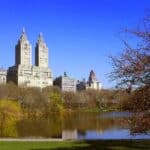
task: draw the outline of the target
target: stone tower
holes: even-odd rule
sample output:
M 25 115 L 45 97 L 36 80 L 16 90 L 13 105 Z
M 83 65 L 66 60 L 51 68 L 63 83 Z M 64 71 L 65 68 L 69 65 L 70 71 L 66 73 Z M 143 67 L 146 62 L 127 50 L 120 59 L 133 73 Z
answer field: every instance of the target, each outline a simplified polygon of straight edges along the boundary
M 97 80 L 96 75 L 92 69 L 90 72 L 89 79 L 87 83 L 86 89 L 91 89 L 100 90 L 102 87 L 101 83 Z
M 40 33 L 38 39 L 37 44 L 36 42 L 35 53 L 35 65 L 39 67 L 49 68 L 48 67 L 48 49 L 45 42 L 44 41 L 42 33 Z
M 93 70 L 91 70 L 90 73 L 89 78 L 89 82 L 92 82 L 90 83 L 97 81 L 96 76 Z
M 30 49 L 32 49 L 30 44 L 28 40 L 24 29 L 23 29 L 20 39 L 19 39 L 17 44 L 15 48 L 15 64 L 16 66 L 21 65 L 31 65 L 32 61 L 31 56 L 32 58 L 32 53 L 31 55 L 32 50 Z
M 21 36 L 15 48 L 15 65 L 9 68 L 7 72 L 7 82 L 11 82 L 10 81 L 15 83 L 19 86 L 38 87 L 43 88 L 48 86 L 52 86 L 53 84 L 52 72 L 50 68 L 48 66 L 48 49 L 43 39 L 41 33 L 39 36 L 38 41 L 36 45 L 36 53 L 35 51 L 36 59 L 36 66 L 32 65 L 31 58 L 32 57 L 31 52 L 31 46 L 28 40 L 24 28 L 21 35 Z

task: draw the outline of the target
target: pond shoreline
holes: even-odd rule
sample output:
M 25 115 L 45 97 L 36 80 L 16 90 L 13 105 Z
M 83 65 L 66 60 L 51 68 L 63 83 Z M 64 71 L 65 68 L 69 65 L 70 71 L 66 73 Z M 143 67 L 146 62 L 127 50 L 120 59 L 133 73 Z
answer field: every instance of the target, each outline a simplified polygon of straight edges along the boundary
M 46 138 L 48 139 L 44 138 L 0 138 L 1 143 L 3 141 L 9 141 L 7 142 L 11 141 L 10 142 L 16 141 L 14 142 L 37 142 L 35 141 L 40 142 L 44 141 L 42 142 L 55 141 L 66 141 L 64 139 L 60 138 Z

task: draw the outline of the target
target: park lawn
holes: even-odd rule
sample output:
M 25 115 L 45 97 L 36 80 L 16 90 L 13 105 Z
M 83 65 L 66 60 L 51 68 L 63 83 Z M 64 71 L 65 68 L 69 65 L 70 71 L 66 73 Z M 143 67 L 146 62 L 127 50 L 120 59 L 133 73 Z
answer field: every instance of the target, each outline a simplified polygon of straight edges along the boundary
M 62 141 L 44 142 L 15 142 L 17 141 L 10 142 L 0 141 L 0 150 L 80 150 L 102 150 L 150 150 L 150 140 L 102 140 L 98 141 Z

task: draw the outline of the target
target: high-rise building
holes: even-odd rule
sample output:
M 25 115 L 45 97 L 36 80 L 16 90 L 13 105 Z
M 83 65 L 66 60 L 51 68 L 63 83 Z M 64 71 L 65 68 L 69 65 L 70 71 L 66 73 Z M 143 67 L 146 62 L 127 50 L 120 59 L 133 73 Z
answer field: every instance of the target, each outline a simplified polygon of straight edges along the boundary
M 25 32 L 25 29 L 23 29 L 20 39 L 19 39 L 17 44 L 15 48 L 15 64 L 16 66 L 21 65 L 31 65 L 32 63 L 32 58 L 31 60 L 32 56 L 32 50 L 31 45 L 28 40 Z
M 36 45 L 35 55 L 36 57 L 36 66 L 32 65 L 32 60 L 31 62 L 32 54 L 31 56 L 32 51 L 31 46 L 28 40 L 24 28 L 21 35 L 21 36 L 15 48 L 15 65 L 11 67 L 9 67 L 7 75 L 7 80 L 8 82 L 11 81 L 17 84 L 17 85 L 21 85 L 33 87 L 38 87 L 42 88 L 47 86 L 51 86 L 53 83 L 52 76 L 52 72 L 50 68 L 48 66 L 48 49 L 41 35 L 39 36 L 38 41 Z
M 36 44 L 35 51 L 35 65 L 39 67 L 43 67 L 47 68 L 48 66 L 48 49 L 45 42 L 44 41 L 42 33 L 40 33 L 39 36 L 38 40 Z

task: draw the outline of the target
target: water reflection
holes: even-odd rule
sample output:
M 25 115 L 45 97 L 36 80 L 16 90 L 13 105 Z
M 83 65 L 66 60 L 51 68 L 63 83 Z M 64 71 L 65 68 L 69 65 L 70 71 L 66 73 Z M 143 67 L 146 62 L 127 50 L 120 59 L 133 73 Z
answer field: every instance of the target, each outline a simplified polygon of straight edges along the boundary
M 72 130 L 63 130 L 62 133 L 62 139 L 75 139 L 73 140 L 78 139 L 78 130 L 76 129 Z
M 149 114 L 145 115 L 143 114 L 137 115 L 133 115 L 121 112 L 121 113 L 117 112 L 109 113 L 83 113 L 79 112 L 81 113 L 68 113 L 64 115 L 53 114 L 46 119 L 41 118 L 39 119 L 26 119 L 19 121 L 12 125 L 14 126 L 9 126 L 9 123 L 4 126 L 0 126 L 0 136 L 3 137 L 8 137 L 9 133 L 5 134 L 5 128 L 13 129 L 13 132 L 15 129 L 14 136 L 12 132 L 11 135 L 12 137 L 31 138 L 52 138 L 75 139 L 134 139 L 132 138 L 139 139 L 146 139 L 144 138 L 150 139 L 149 130 L 150 132 L 150 119 Z

